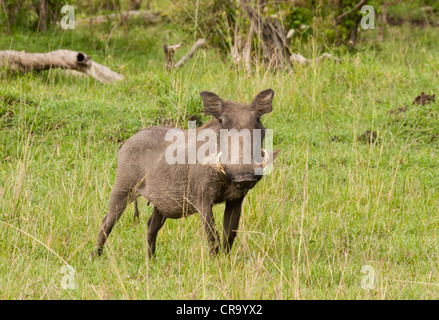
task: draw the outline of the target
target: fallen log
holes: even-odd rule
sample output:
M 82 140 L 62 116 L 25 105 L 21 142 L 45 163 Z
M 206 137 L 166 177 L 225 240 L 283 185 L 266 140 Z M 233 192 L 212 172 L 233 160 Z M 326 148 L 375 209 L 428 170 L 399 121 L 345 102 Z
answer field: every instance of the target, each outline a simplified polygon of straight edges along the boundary
M 62 49 L 44 53 L 28 53 L 24 51 L 13 51 L 15 50 L 0 51 L 0 68 L 4 68 L 9 71 L 16 72 L 26 73 L 33 70 L 37 71 L 46 70 L 54 68 L 58 68 L 77 71 L 95 79 L 102 83 L 108 83 L 114 81 L 119 81 L 124 79 L 123 75 L 121 75 L 111 70 L 107 67 L 93 61 L 89 56 L 84 53 Z

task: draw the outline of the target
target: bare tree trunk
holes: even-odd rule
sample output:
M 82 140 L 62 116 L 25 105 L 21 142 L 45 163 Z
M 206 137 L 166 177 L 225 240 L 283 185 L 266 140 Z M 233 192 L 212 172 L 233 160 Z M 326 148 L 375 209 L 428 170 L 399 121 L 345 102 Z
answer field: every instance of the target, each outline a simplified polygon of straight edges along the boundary
M 251 60 L 252 38 L 255 31 L 255 25 L 253 19 L 250 23 L 249 32 L 248 32 L 246 41 L 244 45 L 243 52 L 243 58 L 245 65 L 246 70 L 249 75 L 252 71 L 251 66 Z
M 118 0 L 103 0 L 105 1 L 101 1 L 99 7 L 100 10 L 104 9 L 105 10 L 116 11 L 120 10 L 120 1 Z
M 341 12 L 345 9 L 344 7 L 343 0 L 339 0 L 338 5 L 338 11 L 340 14 L 336 17 L 334 21 L 334 25 L 336 33 L 336 37 L 339 43 L 346 41 L 348 42 L 348 44 L 354 47 L 356 45 L 358 38 L 358 28 L 360 24 L 362 17 L 359 13 L 362 6 L 366 4 L 369 0 L 361 0 L 354 6 L 345 12 Z M 355 21 L 355 25 L 349 30 L 349 34 L 347 35 L 347 39 L 343 39 L 340 35 L 339 28 L 338 26 L 342 24 L 342 21 L 349 17 Z
M 265 62 L 276 69 L 283 69 L 288 68 L 291 66 L 289 58 L 291 55 L 283 28 L 278 20 L 270 17 L 263 20 L 261 16 L 255 10 L 248 6 L 244 6 L 244 9 L 254 25 L 255 32 L 262 41 L 262 49 L 265 61 Z
M 60 2 L 62 1 L 56 1 L 53 3 L 49 2 L 49 18 L 48 18 L 51 23 L 55 22 L 60 21 L 60 17 L 59 16 L 62 4 L 61 6 Z
M 348 44 L 354 47 L 356 46 L 358 38 L 358 28 L 360 24 L 361 20 L 361 16 L 359 16 L 356 21 L 354 26 L 350 31 L 348 42 Z
M 4 0 L 0 0 L 1 7 L 3 10 L 5 14 L 6 22 L 6 33 L 9 34 L 10 34 L 11 28 L 9 13 L 5 4 Z
M 382 41 L 384 40 L 387 24 L 387 10 L 388 4 L 384 4 L 383 3 L 381 15 L 380 13 L 379 18 L 380 27 L 379 34 L 379 40 Z
M 39 30 L 44 31 L 48 30 L 47 29 L 48 7 L 48 0 L 39 0 L 39 5 L 38 9 L 39 13 Z
M 130 0 L 130 4 L 129 6 L 130 10 L 139 10 L 141 6 L 142 0 Z
M 46 53 L 27 53 L 24 51 L 19 52 L 19 51 L 8 50 L 6 51 L 0 51 L 0 68 L 4 67 L 9 71 L 26 73 L 35 70 L 47 70 L 53 68 L 57 68 L 73 70 L 94 78 L 102 83 L 106 83 L 114 81 L 123 80 L 123 76 L 113 71 L 108 68 L 93 61 L 89 56 L 84 53 L 67 50 L 57 50 Z
M 15 26 L 17 18 L 18 13 L 21 8 L 23 3 L 20 1 L 12 2 L 5 0 L 0 0 L 0 9 L 1 11 L 2 9 L 5 14 L 6 20 L 7 33 L 9 34 L 12 27 Z

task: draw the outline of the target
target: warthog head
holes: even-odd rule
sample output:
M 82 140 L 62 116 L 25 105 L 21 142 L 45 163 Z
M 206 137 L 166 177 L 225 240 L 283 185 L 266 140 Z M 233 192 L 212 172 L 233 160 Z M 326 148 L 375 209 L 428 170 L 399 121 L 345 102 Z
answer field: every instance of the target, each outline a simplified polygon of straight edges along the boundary
M 273 90 L 269 89 L 259 93 L 253 100 L 251 104 L 243 104 L 231 101 L 224 101 L 214 93 L 205 91 L 200 94 L 203 100 L 205 114 L 214 116 L 214 120 L 204 126 L 214 130 L 217 134 L 218 153 L 216 154 L 215 165 L 218 170 L 223 174 L 225 179 L 233 184 L 240 189 L 251 189 L 261 178 L 265 167 L 273 160 L 274 156 L 262 148 L 262 143 L 265 137 L 265 128 L 261 121 L 261 116 L 272 111 L 272 102 L 274 94 Z

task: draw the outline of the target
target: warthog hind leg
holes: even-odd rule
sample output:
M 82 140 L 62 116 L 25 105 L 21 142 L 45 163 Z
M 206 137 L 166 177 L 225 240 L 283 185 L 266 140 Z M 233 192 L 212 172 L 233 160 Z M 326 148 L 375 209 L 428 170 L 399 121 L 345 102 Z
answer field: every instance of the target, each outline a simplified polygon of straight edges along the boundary
M 132 200 L 130 192 L 118 187 L 114 187 L 111 194 L 110 199 L 109 209 L 107 214 L 104 218 L 100 229 L 97 241 L 96 248 L 92 255 L 101 255 L 103 250 L 104 245 L 115 224 L 120 217 L 124 211 L 128 203 Z

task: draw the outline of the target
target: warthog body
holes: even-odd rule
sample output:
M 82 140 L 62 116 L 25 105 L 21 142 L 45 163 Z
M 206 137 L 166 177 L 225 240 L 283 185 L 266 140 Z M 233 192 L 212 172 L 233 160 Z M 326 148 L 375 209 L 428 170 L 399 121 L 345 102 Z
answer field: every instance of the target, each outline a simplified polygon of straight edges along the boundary
M 106 240 L 114 225 L 130 202 L 142 195 L 155 207 L 148 222 L 147 240 L 149 248 L 148 257 L 154 254 L 157 234 L 167 218 L 177 219 L 199 211 L 213 255 L 219 251 L 219 235 L 216 230 L 212 208 L 214 204 L 226 202 L 223 229 L 223 246 L 226 253 L 231 249 L 238 227 L 243 199 L 247 193 L 261 178 L 262 174 L 255 174 L 255 168 L 267 165 L 268 158 L 273 161 L 276 154 L 269 154 L 262 149 L 260 158 L 264 159 L 264 163 L 256 163 L 253 158 L 251 164 L 221 164 L 220 154 L 216 154 L 216 162 L 208 164 L 194 163 L 169 164 L 166 158 L 166 151 L 173 143 L 165 138 L 168 131 L 177 129 L 162 127 L 150 127 L 129 138 L 122 147 L 119 153 L 116 181 L 111 194 L 108 213 L 103 220 L 97 241 L 96 254 L 100 255 Z M 212 92 L 201 92 L 205 114 L 215 117 L 196 131 L 211 129 L 219 138 L 221 129 L 251 130 L 260 129 L 263 141 L 265 129 L 260 121 L 262 115 L 272 111 L 273 90 L 269 89 L 258 94 L 250 105 L 246 105 L 229 101 L 224 101 Z M 197 151 L 203 142 L 197 141 L 196 145 Z M 187 139 L 188 130 L 181 130 Z M 186 160 L 188 158 L 188 145 L 185 149 Z

